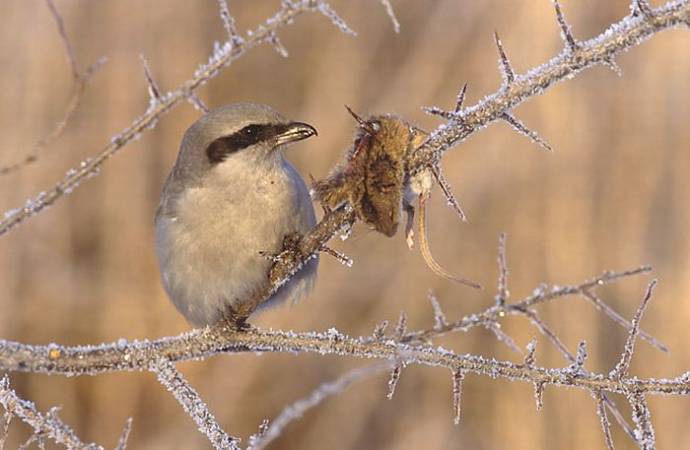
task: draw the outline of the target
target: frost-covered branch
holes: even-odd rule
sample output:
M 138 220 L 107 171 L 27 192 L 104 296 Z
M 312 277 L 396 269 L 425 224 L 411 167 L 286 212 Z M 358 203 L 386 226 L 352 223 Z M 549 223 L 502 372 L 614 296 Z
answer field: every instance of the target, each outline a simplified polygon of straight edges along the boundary
M 529 99 L 542 93 L 556 82 L 571 78 L 583 70 L 599 64 L 610 63 L 614 56 L 639 44 L 646 39 L 663 30 L 690 22 L 690 0 L 672 1 L 652 11 L 651 15 L 631 15 L 612 25 L 603 33 L 588 41 L 578 43 L 576 50 L 566 43 L 566 48 L 550 61 L 523 74 L 515 73 L 498 38 L 501 71 L 504 77 L 504 83 L 497 92 L 486 97 L 475 105 L 462 109 L 465 88 L 458 97 L 456 111 L 447 112 L 435 107 L 431 109 L 448 120 L 433 131 L 425 142 L 411 157 L 407 164 L 409 172 L 413 174 L 430 167 L 434 173 L 440 173 L 437 168 L 444 153 L 470 135 L 497 120 L 506 121 L 540 145 L 550 147 L 535 133 L 529 130 L 511 114 L 512 109 Z M 283 258 L 274 265 L 265 288 L 254 296 L 251 301 L 242 302 L 244 310 L 236 311 L 240 322 L 250 315 L 258 305 L 268 298 L 309 260 L 326 246 L 328 241 L 338 233 L 348 234 L 356 219 L 355 211 L 346 204 L 337 210 L 328 212 L 317 226 L 302 239 L 297 250 L 289 257 Z
M 239 449 L 238 445 L 239 439 L 228 435 L 217 422 L 214 416 L 210 411 L 197 392 L 189 384 L 182 375 L 171 362 L 166 359 L 161 357 L 150 365 L 149 369 L 156 374 L 159 381 L 175 398 L 180 404 L 184 410 L 195 422 L 200 432 L 207 437 L 215 449 L 230 449 L 235 450 Z
M 578 43 L 575 49 L 570 42 L 571 35 L 566 33 L 566 44 L 564 50 L 549 61 L 523 74 L 515 74 L 512 69 L 504 52 L 500 52 L 501 58 L 501 70 L 504 76 L 504 82 L 497 92 L 487 96 L 476 104 L 459 111 L 452 118 L 432 132 L 428 141 L 413 156 L 410 166 L 413 170 L 419 170 L 438 163 L 445 152 L 463 141 L 469 136 L 498 120 L 503 120 L 513 109 L 531 98 L 541 94 L 556 83 L 571 78 L 584 70 L 600 64 L 610 63 L 616 55 L 638 45 L 658 32 L 677 26 L 690 24 L 690 0 L 670 1 L 659 8 L 649 10 L 648 14 L 632 14 L 613 24 L 603 33 L 590 40 Z M 563 18 L 559 13 L 558 22 Z
M 239 58 L 252 48 L 264 43 L 271 43 L 275 41 L 278 30 L 293 23 L 296 18 L 306 12 L 314 11 L 324 15 L 343 31 L 354 34 L 347 25 L 325 1 L 321 0 L 283 1 L 280 11 L 243 37 L 231 35 L 225 43 L 217 47 L 207 62 L 199 67 L 191 78 L 175 89 L 161 94 L 159 99 L 129 125 L 111 138 L 109 143 L 93 156 L 83 161 L 77 166 L 69 170 L 58 183 L 25 202 L 23 206 L 5 212 L 0 224 L 0 235 L 4 234 L 28 218 L 38 213 L 66 194 L 71 192 L 83 181 L 97 174 L 103 163 L 131 142 L 135 140 L 145 131 L 154 127 L 162 116 L 180 103 L 193 97 L 195 90 L 216 76 L 222 68 L 226 67 Z
M 91 346 L 65 347 L 37 346 L 5 341 L 0 342 L 0 363 L 3 370 L 66 375 L 95 375 L 103 373 L 132 370 L 145 370 L 162 356 L 173 362 L 204 358 L 223 353 L 262 352 L 311 353 L 390 360 L 402 357 L 410 364 L 444 367 L 448 369 L 548 385 L 577 387 L 590 390 L 597 389 L 618 393 L 635 392 L 650 394 L 690 395 L 690 372 L 671 379 L 646 379 L 634 377 L 617 378 L 593 374 L 570 378 L 561 370 L 542 367 L 525 367 L 521 364 L 473 355 L 460 355 L 443 348 L 429 345 L 400 343 L 390 339 L 382 342 L 373 342 L 367 337 L 353 338 L 332 329 L 324 333 L 263 330 L 257 329 L 239 330 L 227 324 L 192 331 L 173 338 L 165 338 L 153 341 L 136 341 L 125 345 L 121 342 Z
M 6 375 L 0 382 L 0 403 L 6 411 L 4 431 L 2 438 L 3 444 L 9 424 L 9 419 L 13 416 L 18 418 L 32 428 L 34 432 L 29 440 L 40 442 L 47 437 L 56 443 L 70 449 L 77 449 L 94 450 L 104 448 L 94 443 L 87 444 L 81 441 L 72 429 L 58 418 L 58 408 L 52 408 L 46 415 L 38 411 L 35 405 L 31 402 L 20 398 L 9 386 L 9 380 Z

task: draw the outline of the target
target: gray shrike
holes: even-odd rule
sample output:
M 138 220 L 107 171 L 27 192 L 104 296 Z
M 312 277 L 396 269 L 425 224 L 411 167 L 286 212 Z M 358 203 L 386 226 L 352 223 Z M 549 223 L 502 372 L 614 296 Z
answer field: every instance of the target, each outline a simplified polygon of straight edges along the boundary
M 194 123 L 185 133 L 176 162 L 164 185 L 155 219 L 157 255 L 164 287 L 175 306 L 192 324 L 199 326 L 214 324 L 224 317 L 229 317 L 255 294 L 265 287 L 272 262 L 266 256 L 280 253 L 286 235 L 307 233 L 316 223 L 314 210 L 307 186 L 298 172 L 281 154 L 287 144 L 308 138 L 318 133 L 311 125 L 287 120 L 270 107 L 251 103 L 236 103 L 213 110 Z M 261 306 L 289 299 L 294 301 L 306 295 L 311 289 L 315 281 L 318 259 L 313 259 Z

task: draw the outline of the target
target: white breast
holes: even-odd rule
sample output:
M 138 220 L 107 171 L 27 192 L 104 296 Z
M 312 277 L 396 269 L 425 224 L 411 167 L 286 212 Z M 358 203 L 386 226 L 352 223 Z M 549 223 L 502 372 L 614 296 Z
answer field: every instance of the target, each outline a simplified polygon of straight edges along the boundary
M 174 214 L 161 217 L 157 224 L 157 249 L 164 286 L 177 308 L 195 325 L 215 323 L 228 306 L 236 305 L 264 285 L 271 262 L 260 253 L 276 254 L 281 250 L 283 237 L 293 232 L 306 233 L 315 225 L 315 216 L 307 188 L 296 170 L 281 157 L 258 173 L 256 164 L 218 164 L 206 177 L 201 186 L 186 190 L 173 206 Z M 316 268 L 315 262 L 311 267 L 276 294 L 279 298 L 291 297 L 310 288 Z

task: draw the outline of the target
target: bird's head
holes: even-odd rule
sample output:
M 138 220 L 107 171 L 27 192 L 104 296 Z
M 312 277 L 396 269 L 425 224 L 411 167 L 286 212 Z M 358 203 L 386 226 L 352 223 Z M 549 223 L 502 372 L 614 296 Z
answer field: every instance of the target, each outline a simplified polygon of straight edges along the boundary
M 178 170 L 189 171 L 191 175 L 199 176 L 220 165 L 238 163 L 271 164 L 280 159 L 280 149 L 288 144 L 314 136 L 318 133 L 314 127 L 306 123 L 290 121 L 269 106 L 250 103 L 235 103 L 211 111 L 194 123 L 185 133 L 176 165 Z

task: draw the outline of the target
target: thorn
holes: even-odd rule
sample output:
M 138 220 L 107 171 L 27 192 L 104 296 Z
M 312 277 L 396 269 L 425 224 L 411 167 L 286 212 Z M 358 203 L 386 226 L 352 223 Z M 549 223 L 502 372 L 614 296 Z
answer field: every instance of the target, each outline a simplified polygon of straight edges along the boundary
M 528 368 L 534 368 L 535 364 L 535 357 L 537 342 L 536 338 L 532 338 L 526 347 L 527 352 L 524 359 L 523 365 Z
M 400 378 L 402 367 L 402 363 L 398 362 L 394 367 L 391 372 L 391 374 L 388 383 L 388 390 L 387 397 L 389 400 L 393 398 L 396 388 Z
M 613 71 L 617 76 L 622 77 L 623 75 L 622 69 L 618 65 L 612 58 L 607 58 L 603 60 L 602 61 L 603 66 L 604 65 Z
M 632 15 L 638 17 L 641 13 L 645 18 L 650 19 L 654 17 L 653 11 L 651 5 L 648 0 L 632 0 L 630 7 L 632 12 Z
M 466 82 L 458 94 L 456 100 L 456 104 L 454 112 L 457 115 L 459 115 L 461 111 L 462 106 L 464 102 L 467 89 L 468 85 L 467 82 Z
M 434 330 L 440 330 L 448 326 L 448 322 L 445 315 L 442 310 L 437 298 L 433 292 L 434 291 L 429 290 L 427 296 L 432 306 L 434 314 Z
M 376 326 L 372 335 L 372 337 L 375 341 L 379 341 L 382 340 L 385 335 L 385 332 L 388 325 L 388 320 L 384 320 L 381 322 Z
M 554 7 L 556 13 L 557 21 L 561 29 L 561 35 L 562 39 L 566 42 L 567 47 L 573 52 L 577 50 L 579 46 L 572 33 L 571 28 L 566 21 L 561 9 L 560 5 L 559 0 L 553 0 Z
M 360 126 L 366 130 L 370 135 L 376 134 L 376 130 L 374 130 L 370 123 L 362 118 L 351 109 L 348 105 L 344 105 L 347 110 L 350 114 L 357 122 Z
M 635 342 L 640 330 L 640 322 L 648 304 L 651 299 L 657 281 L 655 278 L 648 286 L 643 299 L 631 322 L 631 327 L 626 340 L 625 346 L 618 363 L 609 375 L 612 378 L 620 380 L 627 376 L 634 350 Z
M 157 84 L 153 78 L 147 61 L 144 55 L 140 53 L 140 58 L 142 62 L 144 70 L 145 77 L 148 85 L 148 90 L 150 98 L 152 102 L 158 103 L 160 99 L 160 92 L 159 88 Z
M 427 114 L 439 116 L 445 119 L 450 120 L 456 120 L 458 117 L 458 115 L 452 112 L 444 110 L 440 108 L 435 106 L 429 107 L 422 107 L 422 110 Z
M 505 52 L 498 34 L 497 32 L 494 32 L 495 43 L 496 43 L 499 53 L 500 58 L 499 61 L 499 66 L 501 70 L 504 80 L 504 84 L 507 85 L 511 84 L 515 79 L 515 74 L 508 58 Z
M 268 37 L 268 40 L 278 54 L 286 59 L 289 55 L 287 49 L 283 46 L 276 33 L 275 32 L 271 32 Z
M 517 353 L 522 354 L 522 350 L 509 335 L 502 331 L 501 326 L 497 321 L 492 320 L 484 323 L 483 325 L 488 329 L 493 332 L 496 337 L 500 342 L 504 344 Z
M 535 382 L 534 385 L 535 394 L 536 406 L 537 411 L 540 411 L 543 407 L 543 396 L 545 384 L 544 382 Z
M 499 272 L 498 275 L 498 283 L 496 299 L 496 305 L 503 308 L 509 298 L 508 283 L 508 270 L 506 252 L 506 233 L 502 232 L 499 236 L 498 255 L 497 259 Z
M 343 265 L 349 268 L 353 266 L 353 260 L 344 254 L 336 250 L 331 248 L 326 245 L 323 245 L 320 250 L 332 256 L 339 262 Z
M 204 103 L 194 92 L 190 91 L 187 97 L 188 100 L 195 108 L 196 109 L 205 114 L 209 112 L 210 111 L 209 109 Z
M 575 361 L 569 366 L 568 371 L 573 375 L 577 375 L 582 373 L 585 361 L 588 355 L 587 356 L 586 341 L 581 341 L 578 346 L 577 352 L 576 354 Z
M 400 342 L 405 335 L 407 330 L 407 315 L 402 310 L 394 333 L 394 339 Z
M 462 208 L 454 195 L 450 186 L 448 182 L 445 178 L 439 165 L 431 165 L 430 168 L 446 199 L 448 205 L 452 207 L 458 215 L 461 221 L 465 222 L 467 221 L 466 216 Z
M 220 15 L 227 33 L 228 37 L 228 42 L 234 47 L 243 43 L 244 41 L 242 37 L 239 34 L 236 28 L 234 17 L 230 14 L 226 0 L 218 0 L 219 8 Z
M 453 371 L 453 400 L 454 422 L 455 425 L 459 425 L 461 416 L 461 406 L 462 388 L 462 384 L 464 380 L 465 372 L 460 370 Z
M 554 150 L 549 143 L 543 139 L 535 132 L 526 127 L 527 126 L 510 113 L 503 113 L 499 118 L 505 121 L 512 126 L 514 130 L 523 135 L 531 139 L 532 141 L 548 151 L 552 152 Z

